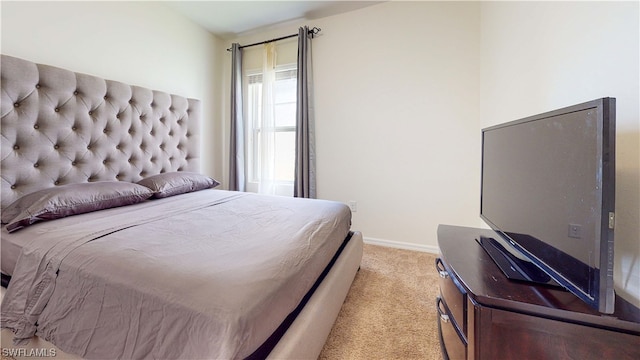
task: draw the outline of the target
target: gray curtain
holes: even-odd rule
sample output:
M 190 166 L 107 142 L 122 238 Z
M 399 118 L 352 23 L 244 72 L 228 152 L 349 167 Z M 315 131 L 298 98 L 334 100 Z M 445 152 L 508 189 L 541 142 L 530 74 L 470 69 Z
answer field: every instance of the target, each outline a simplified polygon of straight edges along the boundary
M 299 28 L 298 39 L 297 82 L 297 103 L 296 126 L 296 145 L 294 191 L 294 197 L 316 198 L 316 178 L 315 155 L 315 137 L 312 95 L 311 43 L 312 34 L 310 34 L 308 26 Z
M 244 136 L 243 113 L 242 86 L 242 50 L 238 43 L 232 43 L 232 63 L 231 86 L 231 106 L 230 145 L 229 190 L 245 191 L 245 151 Z

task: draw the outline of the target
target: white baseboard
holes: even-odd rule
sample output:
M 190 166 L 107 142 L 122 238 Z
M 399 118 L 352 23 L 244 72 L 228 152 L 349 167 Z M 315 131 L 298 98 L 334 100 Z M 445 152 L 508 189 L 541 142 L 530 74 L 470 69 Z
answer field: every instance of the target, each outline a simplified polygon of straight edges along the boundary
M 436 246 L 418 244 L 381 239 L 366 237 L 364 237 L 363 240 L 365 244 L 369 244 L 374 245 L 395 248 L 416 251 L 438 254 L 440 249 Z

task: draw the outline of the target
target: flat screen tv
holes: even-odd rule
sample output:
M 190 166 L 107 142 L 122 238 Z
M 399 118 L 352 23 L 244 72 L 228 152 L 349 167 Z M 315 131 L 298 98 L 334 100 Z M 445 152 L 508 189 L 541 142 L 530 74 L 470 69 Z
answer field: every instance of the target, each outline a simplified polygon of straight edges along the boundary
M 482 129 L 481 217 L 498 235 L 494 238 L 477 239 L 507 276 L 516 280 L 530 281 L 562 286 L 602 313 L 613 313 L 615 297 L 613 283 L 615 180 L 615 98 L 603 98 Z

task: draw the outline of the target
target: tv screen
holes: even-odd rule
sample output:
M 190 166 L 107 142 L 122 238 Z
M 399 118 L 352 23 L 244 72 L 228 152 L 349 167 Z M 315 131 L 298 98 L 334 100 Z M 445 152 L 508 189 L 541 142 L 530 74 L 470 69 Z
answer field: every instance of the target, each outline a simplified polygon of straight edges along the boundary
M 613 313 L 615 297 L 613 287 L 613 240 L 615 193 L 615 98 L 604 98 L 487 128 L 482 130 L 481 218 L 502 237 L 508 247 L 513 247 L 562 286 L 599 311 L 605 313 Z

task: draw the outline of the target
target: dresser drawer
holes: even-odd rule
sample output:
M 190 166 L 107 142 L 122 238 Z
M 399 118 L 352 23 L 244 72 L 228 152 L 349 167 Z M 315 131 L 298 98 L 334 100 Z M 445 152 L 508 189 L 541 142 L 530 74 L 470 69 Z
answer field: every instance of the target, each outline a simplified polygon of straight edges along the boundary
M 451 322 L 451 314 L 445 304 L 439 296 L 436 305 L 438 313 L 438 328 L 441 346 L 444 359 L 458 360 L 459 359 L 466 359 L 467 351 L 467 344 L 465 340 L 456 329 L 455 325 Z
M 441 295 L 449 310 L 454 324 L 459 330 L 466 340 L 467 333 L 467 322 L 466 318 L 467 295 L 463 288 L 457 282 L 454 277 L 452 277 L 447 265 L 441 258 L 436 258 L 436 268 L 440 276 L 439 286 Z

